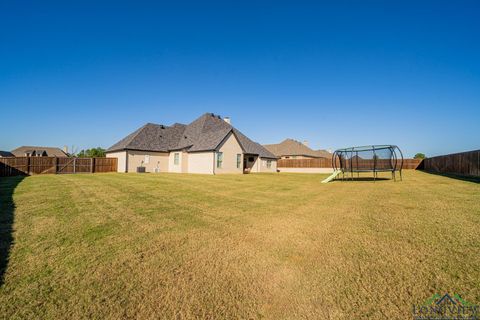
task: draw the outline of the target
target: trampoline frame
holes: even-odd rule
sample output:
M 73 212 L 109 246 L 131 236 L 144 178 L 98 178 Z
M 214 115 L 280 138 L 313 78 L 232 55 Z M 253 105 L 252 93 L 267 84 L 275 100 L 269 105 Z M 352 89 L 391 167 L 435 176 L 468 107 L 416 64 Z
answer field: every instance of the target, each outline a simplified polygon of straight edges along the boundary
M 371 145 L 367 146 L 362 146 L 346 148 L 335 150 L 332 156 L 332 166 L 334 170 L 340 170 L 342 175 L 341 180 L 349 179 L 348 175 L 350 174 L 351 181 L 354 179 L 354 173 L 357 173 L 358 178 L 360 173 L 369 172 L 373 172 L 373 180 L 375 181 L 378 176 L 378 172 L 391 172 L 393 181 L 396 181 L 396 172 L 399 172 L 401 182 L 403 179 L 402 175 L 403 163 L 403 154 L 399 147 L 395 145 Z M 361 169 L 360 170 L 358 162 L 358 152 L 371 152 L 373 153 L 373 168 Z M 390 168 L 379 168 L 377 165 L 377 152 L 381 150 L 386 150 L 386 149 L 390 151 Z M 356 164 L 355 169 L 352 160 L 355 154 L 356 158 Z M 346 159 L 343 155 L 347 155 L 350 154 L 350 158 Z M 350 162 L 350 166 L 348 166 L 348 162 Z

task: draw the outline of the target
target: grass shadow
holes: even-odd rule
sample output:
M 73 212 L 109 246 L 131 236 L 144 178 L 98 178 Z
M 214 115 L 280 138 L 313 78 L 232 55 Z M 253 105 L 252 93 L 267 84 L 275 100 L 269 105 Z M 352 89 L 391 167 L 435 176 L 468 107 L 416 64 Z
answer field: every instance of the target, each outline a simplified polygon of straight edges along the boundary
M 5 272 L 8 265 L 10 250 L 13 244 L 13 226 L 15 209 L 15 205 L 13 199 L 14 190 L 25 177 L 26 176 L 16 176 L 12 177 L 4 177 L 0 178 L 0 287 L 3 285 Z
M 457 175 L 458 174 L 441 173 L 432 171 L 420 170 L 421 171 L 427 173 L 445 177 L 451 178 L 464 181 L 476 183 L 480 183 L 480 177 L 467 176 Z
M 376 181 L 395 180 L 392 178 L 378 177 L 374 179 L 373 177 L 347 177 L 343 178 L 345 179 L 339 178 L 332 181 L 343 182 L 341 181 L 346 182 L 351 181 L 349 182 L 362 181 Z M 397 180 L 399 180 L 398 178 Z

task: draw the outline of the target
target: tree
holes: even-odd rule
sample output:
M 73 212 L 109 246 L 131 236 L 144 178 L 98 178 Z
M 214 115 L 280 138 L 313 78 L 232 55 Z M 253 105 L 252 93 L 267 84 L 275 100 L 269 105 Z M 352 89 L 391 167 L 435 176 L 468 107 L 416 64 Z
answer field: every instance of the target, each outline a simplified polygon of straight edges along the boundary
M 415 153 L 414 159 L 425 159 L 426 157 L 424 153 L 417 153 L 416 155 Z
M 105 157 L 105 152 L 106 150 L 100 147 L 96 147 L 98 148 L 94 148 L 83 150 L 81 150 L 77 155 L 77 157 Z

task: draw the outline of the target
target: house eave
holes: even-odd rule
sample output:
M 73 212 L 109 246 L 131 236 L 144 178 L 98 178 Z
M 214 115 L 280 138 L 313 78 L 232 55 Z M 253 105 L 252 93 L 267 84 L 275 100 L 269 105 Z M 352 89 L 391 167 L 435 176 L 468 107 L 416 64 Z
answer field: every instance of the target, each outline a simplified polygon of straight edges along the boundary
M 165 153 L 169 153 L 169 150 L 156 150 L 136 148 L 122 148 L 118 149 L 108 150 L 104 153 L 109 154 L 107 153 L 112 153 L 124 151 L 133 151 L 150 152 Z

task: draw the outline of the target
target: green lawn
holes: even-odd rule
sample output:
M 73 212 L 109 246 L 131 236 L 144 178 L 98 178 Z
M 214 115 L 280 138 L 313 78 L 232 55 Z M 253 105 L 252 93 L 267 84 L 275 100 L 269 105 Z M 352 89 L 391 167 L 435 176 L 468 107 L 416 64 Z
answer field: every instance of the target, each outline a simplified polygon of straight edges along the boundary
M 457 293 L 470 302 L 480 303 L 480 184 L 407 170 L 401 183 L 392 180 L 319 183 L 326 175 L 292 174 L 264 174 L 209 176 L 178 174 L 113 174 L 43 175 L 24 178 L 0 178 L 1 247 L 0 319 L 74 319 L 78 318 L 115 319 L 205 318 L 330 319 L 386 318 L 399 319 L 411 318 L 412 304 L 420 304 L 435 293 Z

